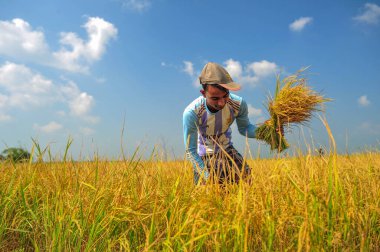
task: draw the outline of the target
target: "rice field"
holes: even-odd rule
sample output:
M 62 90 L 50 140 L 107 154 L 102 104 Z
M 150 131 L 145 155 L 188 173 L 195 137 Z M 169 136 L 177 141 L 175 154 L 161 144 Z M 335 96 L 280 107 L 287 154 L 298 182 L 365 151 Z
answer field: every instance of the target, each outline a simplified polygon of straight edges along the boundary
M 17 164 L 0 163 L 0 251 L 241 251 L 322 251 L 330 250 L 379 251 L 380 245 L 380 152 L 366 152 L 361 154 L 316 156 L 304 154 L 291 158 L 257 159 L 247 161 L 252 169 L 253 184 L 229 185 L 223 188 L 213 185 L 193 186 L 191 163 L 187 161 L 164 162 L 154 158 L 146 162 L 135 158 L 122 161 L 94 160 L 90 162 L 33 162 Z

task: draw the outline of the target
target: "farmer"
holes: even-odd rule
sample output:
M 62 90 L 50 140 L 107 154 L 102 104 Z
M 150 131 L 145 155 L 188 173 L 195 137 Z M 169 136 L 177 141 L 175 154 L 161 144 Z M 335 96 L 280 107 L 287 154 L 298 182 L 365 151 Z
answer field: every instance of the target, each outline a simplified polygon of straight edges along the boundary
M 250 175 L 251 169 L 243 160 L 242 156 L 234 147 L 231 140 L 231 126 L 236 118 L 238 130 L 240 134 L 249 138 L 255 138 L 255 126 L 251 124 L 248 118 L 248 110 L 247 103 L 240 97 L 229 92 L 240 90 L 240 85 L 234 82 L 227 71 L 221 66 L 212 62 L 208 62 L 204 67 L 199 77 L 202 88 L 199 93 L 203 94 L 187 106 L 183 114 L 183 127 L 184 139 L 187 157 L 192 162 L 194 171 L 194 184 L 203 184 L 210 179 L 220 184 L 226 182 L 238 183 L 241 178 L 245 178 Z

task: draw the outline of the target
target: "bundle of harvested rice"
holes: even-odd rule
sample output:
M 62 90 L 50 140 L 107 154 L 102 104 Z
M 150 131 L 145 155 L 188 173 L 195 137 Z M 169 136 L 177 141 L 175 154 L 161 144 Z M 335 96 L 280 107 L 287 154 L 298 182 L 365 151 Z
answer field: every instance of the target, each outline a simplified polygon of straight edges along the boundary
M 275 98 L 269 97 L 267 107 L 270 117 L 265 123 L 256 128 L 256 138 L 270 144 L 272 150 L 282 151 L 289 147 L 289 145 L 283 135 L 283 126 L 285 125 L 290 126 L 295 123 L 304 124 L 310 120 L 313 112 L 322 110 L 320 105 L 331 99 L 325 98 L 307 86 L 306 79 L 300 76 L 302 72 L 307 68 L 303 68 L 292 75 L 285 78 L 281 81 L 279 75 L 277 76 L 276 83 L 276 89 L 274 97 Z

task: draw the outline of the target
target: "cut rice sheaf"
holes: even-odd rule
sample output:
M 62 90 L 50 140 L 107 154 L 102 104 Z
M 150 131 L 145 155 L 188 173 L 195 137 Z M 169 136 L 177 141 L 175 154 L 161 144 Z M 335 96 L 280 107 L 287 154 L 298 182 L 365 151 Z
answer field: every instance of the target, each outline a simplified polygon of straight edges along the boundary
M 304 77 L 300 77 L 301 73 L 308 68 L 303 68 L 292 75 L 281 80 L 278 74 L 276 81 L 276 89 L 274 98 L 270 97 L 268 99 L 267 109 L 270 115 L 270 119 L 263 124 L 256 128 L 256 138 L 270 144 L 272 150 L 276 150 L 280 152 L 288 148 L 289 145 L 281 132 L 284 125 L 291 126 L 290 124 L 303 124 L 308 123 L 315 111 L 322 111 L 321 105 L 325 102 L 331 100 L 314 91 L 308 86 Z

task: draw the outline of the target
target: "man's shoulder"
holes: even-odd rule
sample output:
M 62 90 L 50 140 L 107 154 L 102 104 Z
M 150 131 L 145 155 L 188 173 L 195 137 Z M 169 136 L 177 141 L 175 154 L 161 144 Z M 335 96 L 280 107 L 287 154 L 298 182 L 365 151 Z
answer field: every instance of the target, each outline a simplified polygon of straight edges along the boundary
M 231 101 L 236 102 L 240 104 L 242 102 L 243 98 L 235 94 L 231 93 L 230 94 L 230 100 L 233 100 Z
M 242 103 L 243 99 L 243 98 L 237 95 L 231 93 L 230 95 L 230 99 L 227 102 L 228 105 L 232 107 L 235 111 L 237 113 L 239 111 L 241 103 Z
M 203 96 L 200 96 L 194 100 L 185 108 L 185 112 L 188 111 L 193 111 L 197 113 L 199 109 L 200 110 L 203 106 L 204 108 L 204 101 Z

